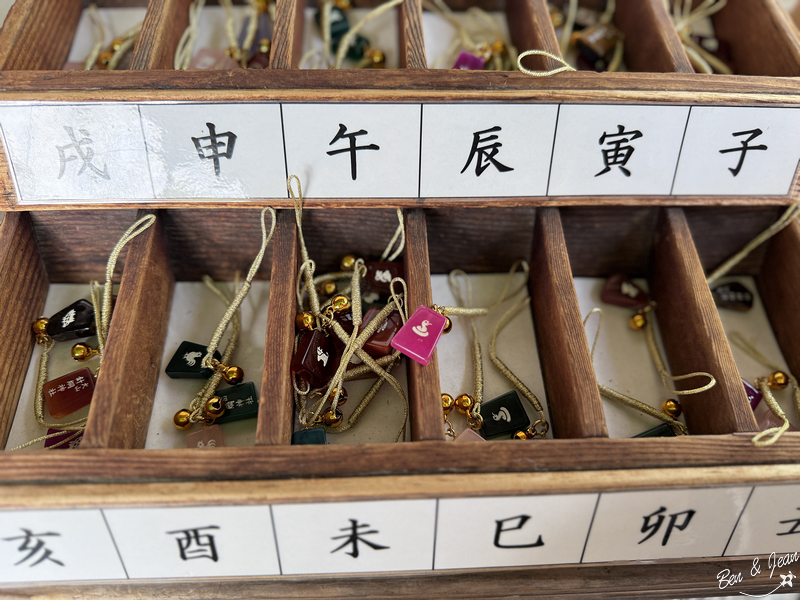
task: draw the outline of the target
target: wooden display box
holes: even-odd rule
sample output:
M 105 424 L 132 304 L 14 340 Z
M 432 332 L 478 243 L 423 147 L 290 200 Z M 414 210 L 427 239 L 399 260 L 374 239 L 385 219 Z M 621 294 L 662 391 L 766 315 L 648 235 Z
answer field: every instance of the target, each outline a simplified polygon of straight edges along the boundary
M 0 228 L 0 286 L 5 313 L 0 332 L 8 347 L 0 372 L 0 440 L 6 442 L 34 345 L 29 323 L 40 316 L 49 283 L 102 281 L 109 250 L 139 213 L 155 212 L 157 224 L 130 244 L 117 270 L 121 287 L 83 442 L 75 452 L 8 452 L 0 464 L 0 509 L 255 505 L 372 500 L 515 496 L 728 487 L 800 483 L 800 433 L 786 433 L 774 447 L 754 448 L 750 441 L 756 425 L 704 274 L 769 225 L 800 195 L 796 179 L 788 196 L 596 196 L 463 199 L 308 199 L 303 228 L 319 273 L 334 266 L 343 252 L 378 255 L 396 225 L 394 208 L 402 207 L 406 229 L 405 269 L 410 309 L 431 304 L 431 275 L 459 268 L 486 273 L 523 256 L 529 260 L 533 319 L 542 369 L 555 439 L 529 442 L 493 441 L 477 449 L 444 442 L 437 360 L 424 367 L 409 361 L 409 443 L 291 447 L 293 411 L 289 365 L 293 348 L 298 241 L 291 201 L 284 198 L 203 201 L 168 199 L 157 203 L 115 199 L 102 205 L 19 206 L 4 156 L 0 158 L 5 218 Z M 406 0 L 399 11 L 402 69 L 384 72 L 297 71 L 304 4 L 299 0 L 280 0 L 277 7 L 271 69 L 260 72 L 170 72 L 175 46 L 187 22 L 188 0 L 151 0 L 129 72 L 61 72 L 83 4 L 77 0 L 17 0 L 0 34 L 1 100 L 88 102 L 190 101 L 225 102 L 598 103 L 800 107 L 800 37 L 775 0 L 731 0 L 714 21 L 720 34 L 733 39 L 737 77 L 693 75 L 661 0 L 618 0 L 617 23 L 629 37 L 627 65 L 637 72 L 609 75 L 578 73 L 537 80 L 518 73 L 427 71 L 418 0 Z M 235 271 L 246 269 L 259 247 L 258 206 L 279 207 L 275 237 L 257 277 L 271 281 L 259 415 L 254 447 L 198 450 L 143 450 L 157 383 L 174 282 L 197 280 L 204 272 L 219 280 L 231 280 Z M 25 596 L 41 593 L 90 596 L 178 594 L 194 597 L 307 597 L 335 591 L 336 595 L 396 596 L 629 595 L 669 598 L 721 594 L 717 575 L 723 568 L 749 573 L 752 558 L 708 558 L 666 561 L 370 574 L 53 584 L 3 584 L 4 593 Z M 605 276 L 620 271 L 647 278 L 658 307 L 659 326 L 672 372 L 710 371 L 719 382 L 709 393 L 683 400 L 690 437 L 609 440 L 572 276 Z M 800 374 L 800 222 L 795 222 L 733 271 L 755 276 L 774 332 L 792 372 Z M 515 45 L 558 52 L 545 0 L 508 0 L 505 5 Z M 758 595 L 775 587 L 765 570 L 734 588 Z M 110 0 L 105 6 L 137 4 Z

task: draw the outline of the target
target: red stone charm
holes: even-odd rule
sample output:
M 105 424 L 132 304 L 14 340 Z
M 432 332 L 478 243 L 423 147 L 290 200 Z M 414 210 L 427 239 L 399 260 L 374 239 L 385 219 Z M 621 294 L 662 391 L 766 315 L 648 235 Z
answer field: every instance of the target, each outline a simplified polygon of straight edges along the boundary
M 763 397 L 762 393 L 755 387 L 745 380 L 741 379 L 743 384 L 749 401 L 752 409 L 755 410 L 758 405 Z
M 402 262 L 366 262 L 367 273 L 364 284 L 364 288 L 365 292 L 372 292 L 387 296 L 391 294 L 390 283 L 392 279 L 403 276 L 404 270 Z
M 340 356 L 331 337 L 318 330 L 303 332 L 291 363 L 291 370 L 310 384 L 314 388 L 319 388 L 327 385 L 339 365 Z
M 783 421 L 776 416 L 771 410 L 767 410 L 757 417 L 758 428 L 762 431 L 776 427 L 780 427 L 783 425 Z M 790 423 L 788 430 L 789 432 L 797 431 L 797 428 Z
M 94 381 L 91 369 L 83 368 L 45 383 L 43 387 L 43 393 L 50 415 L 55 419 L 60 419 L 82 408 L 90 403 L 94 389 Z
M 605 303 L 626 308 L 644 308 L 649 302 L 649 297 L 647 293 L 636 285 L 632 280 L 623 274 L 615 274 L 608 278 L 601 293 L 601 300 Z
M 64 449 L 73 449 L 78 447 L 83 437 L 83 432 L 69 431 L 65 431 L 49 428 L 46 435 L 50 435 L 59 433 L 61 434 L 47 439 L 46 438 L 44 448 L 49 449 L 57 450 Z M 77 436 L 67 442 L 65 440 L 72 438 L 77 432 Z
M 379 358 L 390 354 L 392 350 L 391 346 L 391 342 L 397 332 L 403 325 L 401 316 L 398 311 L 393 311 L 377 330 L 366 342 L 363 348 L 368 354 L 374 358 Z M 364 315 L 360 331 L 363 331 L 368 324 L 380 313 L 380 309 L 374 308 L 370 308 Z
M 204 427 L 187 435 L 186 440 L 188 448 L 206 448 L 224 447 L 225 444 L 221 428 L 217 425 L 213 425 Z

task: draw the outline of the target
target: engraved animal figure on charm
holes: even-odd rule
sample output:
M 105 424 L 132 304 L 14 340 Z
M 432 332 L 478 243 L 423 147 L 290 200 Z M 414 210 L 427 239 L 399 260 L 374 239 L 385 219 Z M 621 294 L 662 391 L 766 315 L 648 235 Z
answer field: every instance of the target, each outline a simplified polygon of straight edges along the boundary
M 423 320 L 420 325 L 412 327 L 412 331 L 418 335 L 422 337 L 428 337 L 429 333 L 427 329 L 432 323 L 427 320 Z
M 506 407 L 502 407 L 498 413 L 493 413 L 492 416 L 495 421 L 504 420 L 510 423 L 511 417 L 509 412 Z
M 217 447 L 216 440 L 212 439 L 207 441 L 209 442 L 204 444 L 202 440 L 198 440 L 197 446 L 198 448 L 211 447 Z
M 639 290 L 634 286 L 626 282 L 623 282 L 620 289 L 621 293 L 631 298 L 635 298 L 639 295 Z
M 74 309 L 66 313 L 62 319 L 62 327 L 66 327 L 73 322 L 74 322 L 76 314 Z
M 389 270 L 376 270 L 374 278 L 375 282 L 390 283 L 392 278 Z
M 200 357 L 203 353 L 195 351 L 196 352 L 187 352 L 183 357 L 189 367 L 194 367 L 196 363 L 196 359 Z
M 329 354 L 326 352 L 321 349 L 323 348 L 318 347 L 317 350 L 317 360 L 318 362 L 322 362 L 324 366 L 327 366 L 327 363 L 329 358 Z

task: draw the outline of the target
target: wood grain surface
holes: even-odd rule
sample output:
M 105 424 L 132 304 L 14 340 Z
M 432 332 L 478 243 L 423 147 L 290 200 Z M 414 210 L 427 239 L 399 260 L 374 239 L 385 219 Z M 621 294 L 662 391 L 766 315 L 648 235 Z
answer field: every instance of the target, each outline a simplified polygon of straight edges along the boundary
M 32 322 L 41 316 L 48 288 L 47 275 L 37 247 L 30 218 L 27 213 L 11 213 L 6 215 L 0 226 L 0 304 L 3 308 L 3 317 L 0 321 L 0 337 L 6 345 L 5 359 L 0 364 L 0 447 L 4 447 L 14 419 L 20 394 L 35 343 L 31 330 Z
M 275 19 L 273 31 L 273 36 L 270 54 L 270 70 L 280 70 L 297 69 L 302 54 L 303 42 L 305 0 L 283 0 L 276 4 Z M 265 72 L 268 76 L 274 74 Z
M 165 234 L 162 220 L 158 219 L 151 227 L 129 242 L 129 250 L 113 315 L 111 321 L 102 365 L 93 396 L 85 432 L 80 448 L 144 448 L 156 386 L 159 378 L 162 353 L 171 304 L 174 280 L 169 264 Z
M 669 73 L 673 72 L 690 73 L 694 72 L 663 0 L 618 0 L 613 22 L 625 35 L 625 49 L 624 60 L 629 71 Z
M 554 438 L 587 438 L 608 436 L 602 405 L 571 272 L 567 250 L 558 209 L 544 208 L 537 212 L 529 283 L 536 337 Z
M 519 53 L 529 50 L 542 50 L 561 57 L 558 40 L 552 25 L 550 14 L 546 0 L 506 0 L 506 15 L 511 41 Z M 549 58 L 537 56 L 529 56 L 523 59 L 523 66 L 532 70 L 547 70 L 560 66 Z
M 406 69 L 423 69 L 427 68 L 422 22 L 422 6 L 420 0 L 405 0 L 398 6 L 398 21 L 399 67 Z
M 66 62 L 83 6 L 81 0 L 17 0 L 11 7 L 0 31 L 0 71 L 25 70 L 60 70 Z
M 150 0 L 145 17 L 140 35 L 135 45 L 129 69 L 134 70 L 172 70 L 174 66 L 175 51 L 181 37 L 189 22 L 189 17 L 188 13 L 191 0 Z

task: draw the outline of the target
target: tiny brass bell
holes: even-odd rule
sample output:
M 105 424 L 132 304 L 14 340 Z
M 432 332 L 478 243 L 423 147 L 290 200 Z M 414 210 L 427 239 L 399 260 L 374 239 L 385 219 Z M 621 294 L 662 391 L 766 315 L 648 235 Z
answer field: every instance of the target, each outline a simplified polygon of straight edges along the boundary
M 504 55 L 507 51 L 505 46 L 502 41 L 497 41 L 492 44 L 491 49 L 491 53 L 496 56 L 500 56 Z
M 458 396 L 455 400 L 455 405 L 457 409 L 460 413 L 465 414 L 472 409 L 475 403 L 473 397 L 465 393 Z
M 323 422 L 325 426 L 332 427 L 337 427 L 342 424 L 343 418 L 343 413 L 337 410 L 334 412 L 329 410 L 324 414 L 323 418 Z
M 205 411 L 206 415 L 216 418 L 222 416 L 225 411 L 225 405 L 219 397 L 215 396 L 207 401 L 205 405 Z
M 341 271 L 351 271 L 354 269 L 357 258 L 352 254 L 348 254 L 341 259 L 340 266 Z
M 339 294 L 341 295 L 334 296 L 331 301 L 331 307 L 333 311 L 337 313 L 342 312 L 350 308 L 350 300 L 346 296 Z
M 512 435 L 511 439 L 516 440 L 527 440 L 528 436 L 524 430 L 519 430 Z
M 71 350 L 71 355 L 74 360 L 81 362 L 87 361 L 97 355 L 99 355 L 99 351 L 84 343 L 76 343 Z
M 244 378 L 245 374 L 244 369 L 235 365 L 231 365 L 233 366 L 226 367 L 223 373 L 223 377 L 228 384 L 235 385 L 242 382 Z
M 295 325 L 298 330 L 302 331 L 306 330 L 311 331 L 315 328 L 316 322 L 314 315 L 307 312 L 297 313 L 295 320 Z
M 336 282 L 332 281 L 328 281 L 320 284 L 319 289 L 318 287 L 318 292 L 326 296 L 330 296 L 334 295 L 337 291 L 337 287 Z
M 451 332 L 452 328 L 452 320 L 448 317 L 446 317 L 445 327 L 444 328 L 442 334 L 447 334 Z
M 107 69 L 108 66 L 113 56 L 113 52 L 104 52 L 99 55 L 96 64 L 101 69 Z
M 269 56 L 271 49 L 271 40 L 264 38 L 259 41 L 258 52 L 265 55 Z
M 32 325 L 32 331 L 37 337 L 41 336 L 46 335 L 46 327 L 49 321 L 49 319 L 43 317 L 35 321 Z
M 115 52 L 121 47 L 123 43 L 123 39 L 119 38 L 117 38 L 112 41 L 111 45 L 111 49 Z
M 192 423 L 190 419 L 191 415 L 188 410 L 182 409 L 175 414 L 173 420 L 174 424 L 178 429 L 183 430 L 187 430 L 192 427 Z
M 677 419 L 682 413 L 682 408 L 681 404 L 677 400 L 671 399 L 666 399 L 661 406 L 661 411 L 665 414 L 673 418 L 673 419 Z
M 445 415 L 449 415 L 452 411 L 455 405 L 455 399 L 450 395 L 442 392 L 441 396 L 442 404 L 442 408 Z
M 789 384 L 789 378 L 787 374 L 781 371 L 777 371 L 770 374 L 768 380 L 768 384 L 770 389 L 777 390 L 782 390 L 786 388 Z
M 351 9 L 352 5 L 351 0 L 335 0 L 334 5 L 338 8 L 343 11 L 347 11 Z
M 632 330 L 638 331 L 643 330 L 647 323 L 646 318 L 642 313 L 638 313 L 631 317 L 629 321 L 629 325 Z
M 337 403 L 337 407 L 345 404 L 348 398 L 348 394 L 346 388 L 341 388 L 339 397 Z M 328 398 L 328 402 L 332 402 L 337 392 L 337 388 L 334 388 Z
M 385 57 L 384 53 L 380 50 L 374 50 L 370 52 L 370 68 L 385 68 Z

